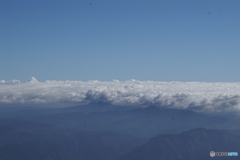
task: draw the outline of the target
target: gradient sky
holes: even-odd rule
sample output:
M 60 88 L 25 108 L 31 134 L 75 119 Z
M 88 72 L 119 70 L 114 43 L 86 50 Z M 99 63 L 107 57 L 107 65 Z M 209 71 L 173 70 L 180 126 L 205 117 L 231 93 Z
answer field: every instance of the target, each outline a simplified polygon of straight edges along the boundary
M 78 80 L 82 81 L 93 80 L 108 81 L 113 79 L 124 80 L 130 79 L 160 81 L 194 81 L 217 82 L 240 82 L 240 0 L 234 0 L 120 0 L 94 0 L 90 1 L 82 0 L 77 1 L 69 0 L 0 0 L 0 79 L 8 80 L 17 79 L 23 81 L 34 75 L 39 81 L 52 80 Z

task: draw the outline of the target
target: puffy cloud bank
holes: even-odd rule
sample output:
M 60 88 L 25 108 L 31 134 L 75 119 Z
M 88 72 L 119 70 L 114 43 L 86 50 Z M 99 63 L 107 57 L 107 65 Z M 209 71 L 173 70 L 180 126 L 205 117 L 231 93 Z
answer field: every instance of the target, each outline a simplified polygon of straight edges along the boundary
M 78 103 L 82 104 L 93 103 L 106 103 L 116 105 L 140 105 L 145 106 L 154 105 L 164 107 L 177 108 L 181 108 L 202 111 L 213 111 L 217 112 L 224 111 L 240 111 L 240 83 L 216 83 L 194 82 L 170 82 L 148 81 L 136 81 L 138 80 L 121 81 L 115 80 L 106 82 L 98 81 L 90 81 L 86 82 L 78 81 L 53 81 L 39 82 L 33 77 L 24 83 L 17 80 L 9 81 L 0 80 L 0 103 Z

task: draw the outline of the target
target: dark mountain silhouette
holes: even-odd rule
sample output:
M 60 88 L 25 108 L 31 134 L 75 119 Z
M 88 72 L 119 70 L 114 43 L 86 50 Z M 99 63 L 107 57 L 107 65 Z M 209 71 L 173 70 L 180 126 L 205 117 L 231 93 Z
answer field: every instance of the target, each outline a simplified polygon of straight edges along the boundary
M 34 122 L 28 120 L 16 119 L 0 119 L 0 159 L 7 160 L 67 160 L 65 159 L 73 160 L 77 160 L 81 159 L 88 160 L 111 160 L 122 155 L 127 153 L 136 147 L 144 143 L 146 141 L 143 139 L 137 138 L 112 132 L 86 132 L 88 131 L 77 132 L 73 130 L 66 130 L 52 125 L 46 124 L 42 124 Z
M 72 129 L 76 129 L 80 131 L 113 131 L 138 137 L 147 138 L 151 138 L 157 135 L 167 133 L 179 133 L 191 129 L 199 127 L 216 128 L 220 128 L 225 126 L 229 127 L 229 125 L 222 125 L 228 122 L 227 118 L 214 116 L 209 116 L 191 111 L 187 110 L 173 109 L 164 109 L 156 107 L 150 107 L 148 108 L 143 108 L 128 110 L 115 110 L 111 111 L 99 112 L 88 112 L 86 113 L 77 111 L 76 108 L 72 111 L 69 111 L 41 116 L 35 119 L 36 121 L 52 124 L 66 128 Z
M 1 109 L 0 118 L 19 118 L 32 120 L 37 122 L 55 125 L 67 129 L 74 129 L 80 131 L 112 131 L 137 137 L 147 138 L 151 138 L 160 134 L 171 133 L 180 133 L 198 127 L 218 129 L 235 129 L 240 128 L 238 124 L 240 121 L 238 116 L 234 116 L 208 115 L 187 110 L 177 109 L 168 109 L 161 107 L 156 107 L 152 106 L 144 108 L 140 108 L 135 106 L 116 106 L 101 104 L 91 104 L 87 105 L 62 108 L 55 108 L 25 107 L 19 108 L 15 107 L 6 107 Z
M 153 138 L 146 143 L 139 147 L 138 147 L 131 152 L 117 159 L 118 160 L 194 160 L 230 159 L 239 159 L 239 157 L 213 157 L 215 158 L 210 157 L 210 151 L 221 152 L 240 152 L 240 135 L 233 132 L 222 130 L 211 130 L 200 128 L 195 129 L 178 134 L 165 134 L 157 136 Z
M 101 104 L 102 105 L 90 104 L 92 105 L 70 107 L 66 108 L 35 108 L 26 106 L 21 108 L 13 107 L 2 107 L 0 114 L 0 159 L 9 160 L 33 160 L 56 160 L 66 159 L 73 160 L 77 159 L 92 160 L 111 160 L 119 158 L 119 160 L 128 159 L 134 160 L 135 159 L 165 159 L 169 160 L 178 159 L 209 159 L 209 151 L 237 151 L 240 142 L 239 135 L 239 119 L 237 115 L 226 116 L 210 114 L 209 115 L 195 112 L 188 110 L 162 108 L 151 106 L 146 108 L 114 106 Z M 217 130 L 208 130 L 213 128 L 217 129 L 222 128 L 230 129 L 229 131 Z M 193 129 L 203 127 L 209 129 Z M 148 139 L 152 140 L 143 145 Z M 216 157 L 220 159 L 225 157 Z

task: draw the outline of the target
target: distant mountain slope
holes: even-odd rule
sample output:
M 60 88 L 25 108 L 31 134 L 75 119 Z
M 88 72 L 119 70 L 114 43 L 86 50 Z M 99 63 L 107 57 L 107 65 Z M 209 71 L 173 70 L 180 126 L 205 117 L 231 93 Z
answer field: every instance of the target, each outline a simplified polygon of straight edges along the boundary
M 188 110 L 172 109 L 164 109 L 156 107 L 147 107 L 149 108 L 144 108 L 122 111 L 117 111 L 95 112 L 85 113 L 76 111 L 72 112 L 68 112 L 66 111 L 61 113 L 48 115 L 43 116 L 36 119 L 37 121 L 52 124 L 66 128 L 74 128 L 80 131 L 113 131 L 134 136 L 145 138 L 151 138 L 157 135 L 165 133 L 179 133 L 191 129 L 199 127 L 216 127 L 220 125 L 221 128 L 223 124 L 227 119 L 220 117 L 212 117 L 208 116 Z
M 240 135 L 232 132 L 221 130 L 211 130 L 201 128 L 195 129 L 189 131 L 178 134 L 166 134 L 155 137 L 150 140 L 142 146 L 138 147 L 128 154 L 116 160 L 198 160 L 227 159 L 239 159 L 239 157 L 215 157 L 213 158 L 209 156 L 210 151 L 221 152 L 236 152 L 240 153 Z
M 110 132 L 78 132 L 71 130 L 64 130 L 52 125 L 38 123 L 26 120 L 18 119 L 0 119 L 0 159 L 3 160 L 82 160 L 111 160 L 122 155 L 127 153 L 136 147 L 144 143 L 145 140 L 126 135 Z
M 137 137 L 147 138 L 151 138 L 160 134 L 173 133 L 180 133 L 187 130 L 200 127 L 211 129 L 235 129 L 239 128 L 240 119 L 238 115 L 228 114 L 231 116 L 221 115 L 208 115 L 188 110 L 178 109 L 169 109 L 162 107 L 157 107 L 151 106 L 144 108 L 139 108 L 139 106 L 117 106 L 101 104 L 90 104 L 86 105 L 62 108 L 30 107 L 25 107 L 21 108 L 12 106 L 7 107 L 7 106 L 1 108 L 0 118 L 18 118 L 27 119 L 41 123 L 51 124 L 67 129 L 74 129 L 80 131 L 112 131 Z

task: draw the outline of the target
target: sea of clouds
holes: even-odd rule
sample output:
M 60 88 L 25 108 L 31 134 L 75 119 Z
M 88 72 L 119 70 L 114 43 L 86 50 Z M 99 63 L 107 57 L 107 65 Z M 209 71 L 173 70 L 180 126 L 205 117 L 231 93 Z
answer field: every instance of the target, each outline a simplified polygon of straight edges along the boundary
M 38 82 L 36 78 L 32 77 L 27 82 L 21 82 L 17 80 L 10 81 L 0 80 L 0 103 L 19 103 L 23 104 L 28 103 L 77 103 L 81 104 L 96 103 L 102 103 L 116 105 L 128 105 L 130 106 L 135 105 L 147 107 L 153 105 L 163 107 L 188 109 L 198 111 L 208 112 L 210 111 L 217 112 L 236 111 L 240 111 L 240 82 L 226 83 L 219 82 L 215 83 L 197 82 L 171 82 L 149 81 L 136 81 L 138 80 L 120 81 L 116 80 L 110 81 L 89 81 L 85 82 L 81 81 L 52 81 Z

